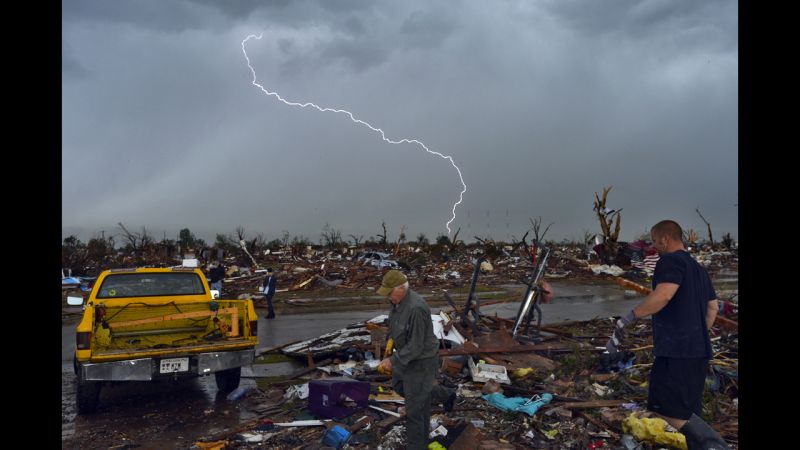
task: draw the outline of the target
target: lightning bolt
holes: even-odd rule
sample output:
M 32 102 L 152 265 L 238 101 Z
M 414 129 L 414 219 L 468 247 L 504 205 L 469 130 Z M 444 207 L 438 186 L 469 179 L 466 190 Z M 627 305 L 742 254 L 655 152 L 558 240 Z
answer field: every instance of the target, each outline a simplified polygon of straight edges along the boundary
M 310 102 L 300 103 L 288 101 L 283 98 L 276 92 L 271 92 L 258 83 L 255 71 L 251 64 L 245 48 L 245 43 L 253 38 L 260 40 L 263 36 L 263 32 L 259 35 L 248 35 L 241 43 L 243 53 L 253 77 L 252 84 L 269 96 L 273 96 L 285 104 L 291 106 L 297 106 L 303 108 L 310 106 L 321 112 L 327 112 L 342 113 L 348 115 L 352 122 L 363 125 L 380 134 L 383 141 L 392 144 L 401 144 L 403 143 L 416 144 L 423 148 L 426 152 L 448 160 L 458 173 L 463 188 L 459 196 L 459 200 L 453 205 L 452 212 L 452 217 L 446 224 L 449 236 L 451 232 L 450 225 L 455 219 L 456 215 L 455 211 L 457 206 L 463 201 L 463 195 L 466 191 L 467 187 L 464 182 L 463 177 L 459 168 L 454 162 L 452 157 L 429 149 L 425 144 L 418 140 L 414 139 L 406 139 L 394 140 L 387 138 L 383 130 L 355 117 L 351 112 L 344 110 L 325 107 L 324 108 Z

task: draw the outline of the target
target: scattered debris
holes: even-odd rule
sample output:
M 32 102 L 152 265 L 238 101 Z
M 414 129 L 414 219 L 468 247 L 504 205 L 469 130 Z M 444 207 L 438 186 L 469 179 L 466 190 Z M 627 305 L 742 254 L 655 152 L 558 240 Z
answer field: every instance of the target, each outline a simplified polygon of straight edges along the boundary
M 490 380 L 494 380 L 501 383 L 510 384 L 511 382 L 507 374 L 507 370 L 504 366 L 487 364 L 482 362 L 476 365 L 471 358 L 468 358 L 470 373 L 474 382 L 486 382 Z
M 523 326 L 513 333 L 518 317 L 505 318 L 479 313 L 495 289 L 504 296 L 501 300 L 522 301 L 519 288 L 511 300 L 506 285 L 517 285 L 531 279 L 532 262 L 523 250 L 501 244 L 489 258 L 484 250 L 462 244 L 455 246 L 435 251 L 423 246 L 398 245 L 390 252 L 366 260 L 396 263 L 432 305 L 451 305 L 430 316 L 440 343 L 441 368 L 437 382 L 458 390 L 454 410 L 446 413 L 441 405 L 431 405 L 436 421 L 430 436 L 441 449 L 608 448 L 645 449 L 654 444 L 682 449 L 680 438 L 647 415 L 645 409 L 649 368 L 652 363 L 652 328 L 646 319 L 631 327 L 621 352 L 613 356 L 602 354 L 602 347 L 613 331 L 615 318 L 599 317 L 592 320 L 540 325 L 536 336 Z M 403 398 L 391 389 L 391 377 L 376 370 L 387 344 L 386 314 L 310 339 L 260 350 L 256 353 L 280 352 L 308 364 L 289 376 L 264 379 L 263 372 L 253 371 L 258 387 L 239 388 L 227 395 L 233 408 L 250 410 L 258 417 L 236 429 L 225 430 L 194 443 L 197 449 L 275 448 L 280 449 L 320 448 L 385 449 L 405 447 L 405 407 Z M 312 246 L 253 249 L 249 246 L 227 256 L 222 298 L 252 298 L 256 303 L 262 300 L 263 267 L 274 267 L 281 287 L 273 300 L 276 306 L 299 309 L 339 302 L 342 297 L 328 298 L 332 294 L 352 296 L 351 302 L 385 304 L 374 292 L 390 263 L 372 265 L 355 257 L 363 248 L 322 249 Z M 735 449 L 738 443 L 738 292 L 734 287 L 738 276 L 738 251 L 696 246 L 691 254 L 722 283 L 718 289 L 721 311 L 711 333 L 713 354 L 702 415 Z M 601 259 L 585 245 L 551 245 L 544 278 L 600 281 L 620 288 L 628 297 L 647 294 L 656 257 L 646 242 L 616 243 L 620 250 L 613 262 Z M 94 280 L 85 271 L 75 270 L 62 277 L 62 304 Z M 171 260 L 162 258 L 155 264 L 176 265 L 177 254 Z M 200 268 L 210 262 L 198 251 Z M 481 287 L 469 283 L 479 272 Z M 618 212 L 600 210 L 609 217 Z
M 482 397 L 491 405 L 506 411 L 519 412 L 524 412 L 531 416 L 543 406 L 551 401 L 553 397 L 552 394 L 546 393 L 541 396 L 535 395 L 529 399 L 518 397 L 506 397 L 500 393 L 492 393 Z
M 527 342 L 526 337 L 513 338 L 506 327 L 512 320 L 483 315 L 475 324 L 482 333 L 476 338 L 463 329 L 464 344 L 442 338 L 441 355 L 462 350 L 463 355 L 443 356 L 438 383 L 458 389 L 454 410 L 446 413 L 440 405 L 432 405 L 431 448 L 461 449 L 562 448 L 648 448 L 649 444 L 681 448 L 681 436 L 651 417 L 646 410 L 648 368 L 652 361 L 652 330 L 646 320 L 630 330 L 625 349 L 613 357 L 594 351 L 612 333 L 615 317 L 550 324 L 542 329 L 542 340 L 537 343 Z M 240 433 L 250 433 L 227 441 L 226 448 L 297 448 L 313 442 L 333 448 L 404 448 L 405 412 L 403 399 L 391 389 L 390 377 L 377 372 L 375 355 L 383 355 L 387 339 L 384 315 L 282 350 L 312 364 L 298 375 L 271 384 L 263 394 L 275 393 L 285 404 L 267 409 L 268 414 Z M 708 400 L 704 401 L 704 417 L 735 449 L 738 438 L 738 334 L 715 325 L 712 367 L 714 376 L 709 378 Z M 314 349 L 328 346 L 338 337 L 358 329 L 363 339 L 357 342 L 343 341 L 314 356 Z M 432 321 L 452 324 L 450 332 L 461 326 L 451 311 L 432 314 Z M 269 429 L 264 429 L 263 419 L 270 419 Z
M 310 384 L 306 383 L 301 385 L 295 385 L 288 387 L 284 395 L 284 398 L 289 399 L 307 399 L 309 395 L 309 385 Z
M 669 432 L 667 428 L 672 428 L 663 419 L 655 417 L 651 418 L 641 418 L 637 417 L 637 413 L 631 413 L 629 417 L 622 422 L 622 428 L 625 433 L 632 434 L 638 441 L 646 441 L 652 444 L 666 445 L 683 450 L 687 450 L 687 445 L 685 436 L 673 429 Z

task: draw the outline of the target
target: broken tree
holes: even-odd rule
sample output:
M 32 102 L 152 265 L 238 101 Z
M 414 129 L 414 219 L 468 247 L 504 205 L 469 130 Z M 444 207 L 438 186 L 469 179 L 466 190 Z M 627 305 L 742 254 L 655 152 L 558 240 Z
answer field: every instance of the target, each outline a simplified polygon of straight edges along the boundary
M 603 236 L 603 250 L 608 257 L 613 257 L 617 255 L 618 251 L 618 246 L 617 242 L 620 231 L 621 217 L 621 209 L 617 210 L 609 210 L 606 205 L 607 196 L 613 186 L 603 187 L 603 191 L 602 200 L 595 191 L 595 198 L 594 209 L 599 219 Z M 612 227 L 614 228 L 612 233 Z

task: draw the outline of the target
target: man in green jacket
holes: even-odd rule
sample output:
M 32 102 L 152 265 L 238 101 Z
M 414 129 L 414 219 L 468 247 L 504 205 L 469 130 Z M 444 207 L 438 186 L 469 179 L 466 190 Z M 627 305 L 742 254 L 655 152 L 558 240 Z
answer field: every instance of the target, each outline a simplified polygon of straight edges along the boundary
M 389 337 L 393 339 L 395 352 L 388 358 L 381 361 L 380 366 L 383 370 L 392 372 L 392 383 L 394 390 L 405 398 L 408 449 L 426 449 L 429 441 L 431 402 L 443 403 L 445 411 L 451 411 L 456 397 L 455 390 L 438 384 L 434 385 L 439 364 L 438 350 L 439 342 L 433 331 L 430 308 L 419 294 L 411 290 L 406 276 L 398 270 L 390 270 L 384 276 L 381 287 L 377 290 L 378 294 L 387 296 L 392 304 L 389 316 Z

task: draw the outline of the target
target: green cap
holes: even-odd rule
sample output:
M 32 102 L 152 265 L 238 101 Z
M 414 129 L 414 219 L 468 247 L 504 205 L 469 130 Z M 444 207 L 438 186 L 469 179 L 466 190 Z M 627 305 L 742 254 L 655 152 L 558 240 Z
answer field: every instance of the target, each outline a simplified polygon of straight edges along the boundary
M 403 284 L 407 281 L 407 277 L 401 272 L 397 270 L 390 270 L 384 275 L 381 286 L 377 289 L 377 293 L 382 296 L 386 296 L 395 288 Z

